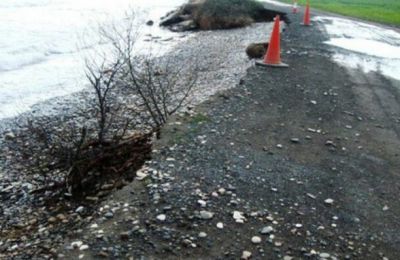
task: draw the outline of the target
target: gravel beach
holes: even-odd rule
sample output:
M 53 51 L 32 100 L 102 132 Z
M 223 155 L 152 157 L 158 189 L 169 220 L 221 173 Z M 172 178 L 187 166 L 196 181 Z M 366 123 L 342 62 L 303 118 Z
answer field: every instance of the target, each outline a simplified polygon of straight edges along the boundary
M 12 147 L 7 147 L 5 140 L 11 138 L 24 130 L 27 118 L 47 122 L 49 128 L 57 128 L 57 122 L 71 120 L 70 116 L 87 109 L 91 90 L 87 89 L 69 96 L 52 99 L 36 105 L 28 112 L 16 118 L 2 120 L 0 124 L 0 131 L 3 133 L 0 138 L 0 144 L 3 148 L 1 152 L 0 169 L 1 178 L 0 185 L 0 193 L 2 202 L 0 208 L 0 221 L 3 237 L 0 243 L 0 256 L 12 255 L 25 257 L 42 256 L 51 253 L 50 249 L 62 241 L 62 235 L 75 229 L 68 230 L 62 225 L 56 225 L 48 221 L 54 213 L 58 211 L 56 206 L 43 205 L 43 195 L 34 196 L 30 193 L 40 187 L 36 180 L 42 178 L 38 176 L 26 176 L 26 170 L 10 159 L 14 156 Z M 231 30 L 205 31 L 190 33 L 182 33 L 177 39 L 180 43 L 170 52 L 166 54 L 168 60 L 173 58 L 173 62 L 191 64 L 196 63 L 199 69 L 199 77 L 197 86 L 190 97 L 189 109 L 201 103 L 216 93 L 236 86 L 253 62 L 248 59 L 244 50 L 249 43 L 267 41 L 273 24 L 267 23 L 258 23 L 245 28 Z M 89 206 L 82 215 L 72 211 L 65 215 L 73 214 L 70 220 L 68 216 L 65 224 L 75 222 L 77 229 L 85 224 L 80 222 L 81 218 L 92 213 Z M 20 238 L 13 236 L 16 231 L 25 235 L 22 243 L 17 242 Z M 83 123 L 85 119 L 77 115 L 73 120 Z M 70 208 L 79 207 L 71 201 Z M 44 250 L 40 247 L 44 244 L 49 248 Z M 39 243 L 40 238 L 45 240 Z

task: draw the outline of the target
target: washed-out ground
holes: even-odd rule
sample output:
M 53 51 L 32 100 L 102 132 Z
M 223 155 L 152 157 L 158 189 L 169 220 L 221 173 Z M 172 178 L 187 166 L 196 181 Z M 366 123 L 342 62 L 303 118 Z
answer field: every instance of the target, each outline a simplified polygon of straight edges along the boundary
M 300 25 L 301 15 L 291 15 L 292 23 L 282 36 L 283 61 L 291 65 L 287 70 L 252 66 L 237 87 L 220 93 L 196 108 L 194 115 L 177 117 L 163 130 L 161 140 L 155 144 L 153 158 L 140 174 L 141 178 L 109 197 L 92 217 L 84 219 L 87 223 L 86 227 L 67 237 L 64 245 L 58 249 L 58 254 L 72 260 L 79 256 L 85 259 L 109 258 L 176 259 L 237 259 L 241 257 L 259 259 L 399 259 L 400 204 L 398 197 L 400 184 L 400 83 L 377 74 L 347 69 L 338 65 L 331 60 L 332 53 L 323 42 L 327 38 L 316 26 L 304 27 Z
M 181 60 L 199 62 L 202 74 L 200 84 L 205 91 L 193 97 L 198 103 L 216 91 L 232 88 L 216 94 L 213 98 L 177 117 L 172 119 L 162 132 L 162 138 L 154 146 L 153 158 L 139 174 L 139 179 L 112 194 L 93 211 L 87 204 L 57 215 L 40 203 L 29 204 L 29 187 L 19 180 L 16 173 L 13 180 L 2 174 L 1 209 L 2 238 L 0 242 L 0 258 L 33 259 L 45 258 L 86 259 L 237 259 L 243 256 L 255 259 L 396 259 L 400 257 L 398 216 L 400 212 L 400 203 L 397 198 L 400 187 L 399 179 L 400 129 L 400 83 L 377 74 L 347 69 L 333 62 L 331 49 L 322 42 L 328 39 L 319 26 L 305 27 L 300 25 L 301 15 L 291 15 L 292 22 L 282 35 L 283 60 L 291 66 L 287 69 L 275 69 L 252 66 L 237 86 L 238 81 L 248 63 L 245 59 L 244 49 L 247 43 L 262 40 L 270 26 L 258 24 L 248 28 L 229 31 L 201 32 L 187 41 L 185 46 L 176 50 Z M 254 30 L 260 28 L 260 36 Z
M 0 121 L 0 254 L 0 258 L 20 258 L 24 259 L 39 258 L 49 258 L 57 255 L 56 249 L 63 244 L 63 240 L 85 225 L 88 217 L 95 215 L 99 201 L 103 200 L 120 183 L 126 183 L 124 178 L 117 180 L 110 179 L 107 183 L 99 185 L 100 189 L 90 190 L 93 195 L 80 201 L 71 200 L 68 195 L 60 197 L 55 191 L 38 192 L 43 185 L 43 176 L 38 174 L 32 174 L 32 170 L 23 166 L 16 158 L 20 158 L 16 146 L 24 144 L 27 139 L 33 152 L 39 148 L 34 140 L 29 140 L 30 134 L 26 126 L 27 119 L 33 119 L 44 126 L 50 131 L 59 129 L 61 125 L 71 122 L 77 126 L 85 125 L 90 114 L 91 90 L 88 88 L 83 91 L 70 96 L 52 99 L 34 106 L 31 111 L 23 114 L 19 117 Z M 193 106 L 207 100 L 209 96 L 235 86 L 246 73 L 246 69 L 252 64 L 247 57 L 244 50 L 249 43 L 266 41 L 271 30 L 273 23 L 258 23 L 245 28 L 230 30 L 206 31 L 192 33 L 183 33 L 170 40 L 182 43 L 164 57 L 172 64 L 183 63 L 192 66 L 197 65 L 199 72 L 198 87 L 190 95 L 190 106 L 183 108 L 182 113 L 191 113 Z M 133 97 L 120 94 L 117 98 L 119 103 L 130 103 Z M 159 36 L 153 35 L 149 40 L 150 46 L 153 40 L 159 40 Z M 60 174 L 56 173 L 52 177 L 57 181 Z M 136 172 L 130 171 L 127 175 L 133 176 Z M 142 129 L 139 122 L 135 130 Z M 182 40 L 181 37 L 193 35 Z

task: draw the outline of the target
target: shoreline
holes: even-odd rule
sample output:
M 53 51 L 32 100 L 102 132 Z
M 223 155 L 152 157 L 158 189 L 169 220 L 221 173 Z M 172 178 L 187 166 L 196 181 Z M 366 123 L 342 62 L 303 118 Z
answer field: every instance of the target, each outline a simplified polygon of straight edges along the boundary
M 202 31 L 191 33 L 187 39 L 174 47 L 165 55 L 174 58 L 176 62 L 197 63 L 199 68 L 199 77 L 197 86 L 192 93 L 189 108 L 200 104 L 218 92 L 237 86 L 239 82 L 253 62 L 247 58 L 245 51 L 248 44 L 267 40 L 272 28 L 272 23 L 257 23 L 248 27 L 230 30 Z M 18 169 L 19 165 L 12 165 L 13 168 L 8 168 L 4 161 L 3 162 L 2 171 L 3 176 L 0 181 L 0 191 L 4 191 L 2 195 L 3 201 L 0 210 L 4 212 L 3 217 L 0 222 L 4 230 L 13 229 L 15 224 L 22 225 L 31 221 L 32 211 L 37 215 L 35 219 L 47 227 L 49 218 L 56 213 L 50 210 L 37 207 L 36 203 L 42 203 L 40 197 L 33 196 L 31 192 L 37 187 L 33 177 L 26 178 L 25 174 Z M 40 103 L 33 107 L 35 118 L 40 119 L 47 111 L 51 111 L 51 115 L 45 115 L 59 120 L 70 113 L 78 111 L 87 103 L 86 93 L 91 92 L 87 87 L 85 90 L 65 97 L 51 99 Z M 16 118 L 1 122 L 3 133 L 7 128 L 18 129 L 16 122 L 20 122 L 32 116 L 30 111 Z M 51 244 L 56 245 L 63 240 L 58 237 L 53 237 L 55 229 L 50 229 L 49 234 L 45 238 L 51 238 Z M 42 235 L 35 232 L 30 232 L 28 241 L 32 241 Z M 10 156 L 10 148 L 4 147 L 2 156 Z M 0 145 L 2 144 L 4 139 L 0 139 Z M 76 217 L 80 218 L 78 213 Z

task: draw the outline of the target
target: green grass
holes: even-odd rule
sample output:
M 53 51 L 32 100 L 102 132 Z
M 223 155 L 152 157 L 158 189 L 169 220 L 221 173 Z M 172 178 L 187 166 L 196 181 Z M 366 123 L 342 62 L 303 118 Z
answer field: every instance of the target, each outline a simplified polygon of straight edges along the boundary
M 400 26 L 400 0 L 310 0 L 310 4 L 311 8 L 315 8 L 340 14 L 348 16 L 355 17 L 371 21 Z M 307 2 L 304 0 L 300 0 L 299 4 L 303 5 Z M 291 0 L 281 0 L 281 1 L 290 3 L 294 2 Z

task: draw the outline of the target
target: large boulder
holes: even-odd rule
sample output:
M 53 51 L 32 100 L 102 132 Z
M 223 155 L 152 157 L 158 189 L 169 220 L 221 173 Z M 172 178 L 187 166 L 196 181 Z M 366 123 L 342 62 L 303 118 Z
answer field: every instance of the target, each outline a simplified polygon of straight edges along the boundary
M 171 31 L 178 32 L 190 31 L 193 30 L 197 29 L 197 27 L 196 23 L 192 20 L 185 20 L 170 27 Z
M 251 59 L 256 59 L 263 58 L 265 55 L 268 48 L 268 42 L 265 42 L 261 43 L 253 43 L 249 45 L 246 49 L 246 53 L 250 60 Z
M 175 11 L 168 13 L 165 17 L 161 18 L 160 25 L 161 26 L 170 26 L 183 21 L 181 10 L 176 10 L 178 11 Z

